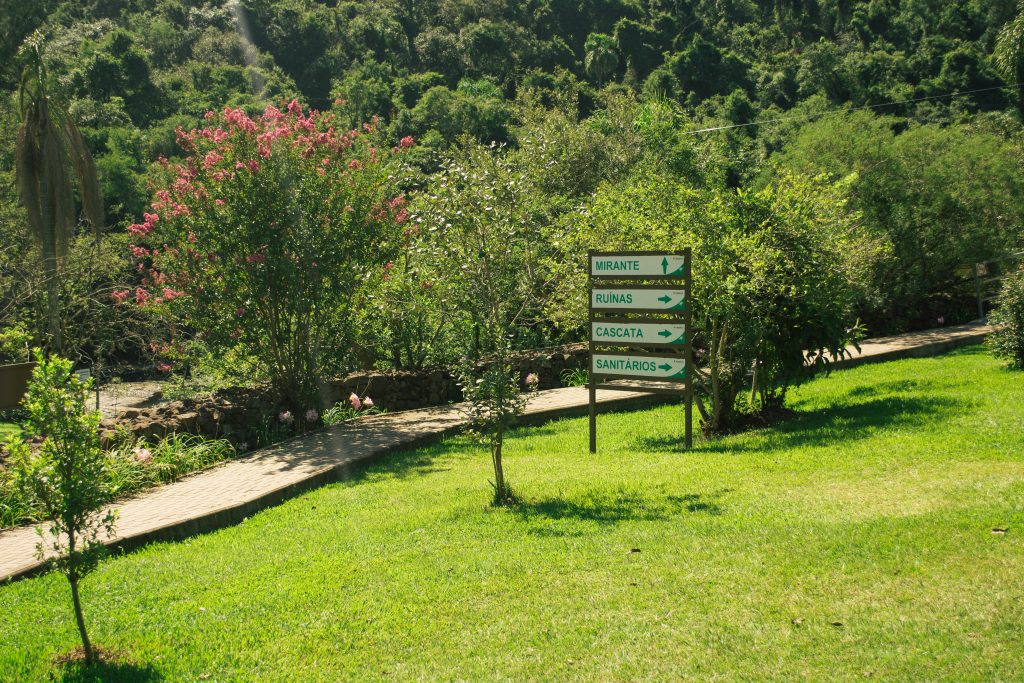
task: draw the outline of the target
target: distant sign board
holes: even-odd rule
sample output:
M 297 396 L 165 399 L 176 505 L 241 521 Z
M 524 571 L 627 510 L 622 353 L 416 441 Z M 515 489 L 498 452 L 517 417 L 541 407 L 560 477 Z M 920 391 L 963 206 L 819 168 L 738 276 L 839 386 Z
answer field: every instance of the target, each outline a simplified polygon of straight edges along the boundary
M 590 451 L 596 453 L 596 389 L 652 390 L 682 394 L 685 400 L 685 440 L 687 448 L 692 445 L 692 407 L 690 309 L 691 274 L 690 249 L 677 252 L 589 252 L 590 381 Z M 628 380 L 659 383 L 645 386 L 629 385 Z
M 615 277 L 621 279 L 635 279 L 660 277 L 683 278 L 685 274 L 687 261 L 683 255 L 671 254 L 619 254 L 597 255 L 591 254 L 590 259 L 590 272 L 591 276 Z
M 648 355 L 614 355 L 595 353 L 592 357 L 591 372 L 595 375 L 630 378 L 631 377 L 669 381 L 678 381 L 686 379 L 686 359 L 678 356 L 668 357 Z
M 662 322 L 653 322 L 598 320 L 591 323 L 591 338 L 596 342 L 602 342 L 612 344 L 627 344 L 631 346 L 681 346 L 686 344 L 686 324 L 668 321 Z
M 595 310 L 643 311 L 647 312 L 678 311 L 684 310 L 686 306 L 686 291 L 681 289 L 649 288 L 603 287 L 591 289 L 591 307 Z

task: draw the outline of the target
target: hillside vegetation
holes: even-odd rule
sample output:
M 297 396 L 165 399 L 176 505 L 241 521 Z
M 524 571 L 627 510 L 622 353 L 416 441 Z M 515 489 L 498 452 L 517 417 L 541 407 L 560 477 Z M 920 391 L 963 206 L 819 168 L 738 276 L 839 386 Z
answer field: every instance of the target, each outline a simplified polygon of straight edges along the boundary
M 199 127 L 207 111 L 237 106 L 253 115 L 296 99 L 302 106 L 331 111 L 336 126 L 353 127 L 375 118 L 389 144 L 415 138 L 412 160 L 420 175 L 408 181 L 409 194 L 430 185 L 455 146 L 496 143 L 515 153 L 520 169 L 534 180 L 543 214 L 552 224 L 604 193 L 626 192 L 638 175 L 721 193 L 758 191 L 793 173 L 844 185 L 848 218 L 863 223 L 885 248 L 875 268 L 874 292 L 856 303 L 860 318 L 875 333 L 967 320 L 972 312 L 962 267 L 1019 248 L 1024 215 L 1019 81 L 1024 69 L 1019 33 L 1000 41 L 1000 32 L 1020 14 L 1014 0 L 630 0 L 535 0 L 528 2 L 241 0 L 196 3 L 179 0 L 42 0 L 6 4 L 0 18 L 3 99 L 0 116 L 0 360 L 20 357 L 27 341 L 40 341 L 40 272 L 10 180 L 18 119 L 18 45 L 36 29 L 45 32 L 48 70 L 97 160 L 109 228 L 98 258 L 90 239 L 71 246 L 62 286 L 64 325 L 77 353 L 93 359 L 140 360 L 153 337 L 137 313 L 110 306 L 111 291 L 139 284 L 124 230 L 150 208 L 153 163 L 183 157 L 174 132 Z M 523 335 L 523 343 L 548 343 L 579 335 L 572 330 Z

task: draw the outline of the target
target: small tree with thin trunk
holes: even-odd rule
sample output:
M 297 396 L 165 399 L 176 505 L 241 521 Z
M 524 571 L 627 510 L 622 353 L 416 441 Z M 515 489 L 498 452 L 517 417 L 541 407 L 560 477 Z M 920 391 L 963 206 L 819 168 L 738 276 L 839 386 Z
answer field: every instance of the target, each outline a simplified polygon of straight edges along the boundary
M 30 490 L 49 526 L 36 528 L 41 540 L 37 546 L 37 556 L 42 559 L 52 552 L 54 565 L 69 579 L 76 622 L 81 637 L 86 663 L 94 663 L 96 656 L 87 633 L 79 592 L 79 581 L 95 568 L 104 549 L 99 534 L 111 535 L 116 515 L 113 510 L 101 511 L 110 498 L 106 460 L 99 441 L 99 412 L 87 410 L 87 393 L 92 381 L 83 382 L 71 373 L 72 364 L 69 360 L 36 352 L 37 364 L 23 405 L 28 414 L 24 429 L 26 438 L 42 442 L 36 449 L 23 440 L 12 445 L 12 459 L 17 469 L 18 477 Z
M 512 489 L 504 475 L 503 458 L 504 436 L 525 407 L 525 398 L 520 392 L 519 368 L 513 353 L 516 337 L 538 315 L 546 287 L 539 268 L 547 249 L 541 228 L 545 219 L 529 174 L 506 157 L 502 150 L 471 145 L 444 169 L 421 199 L 414 217 L 419 232 L 417 249 L 433 262 L 432 270 L 446 279 L 456 310 L 477 333 L 465 342 L 466 359 L 459 377 L 468 403 L 473 431 L 488 445 L 494 468 L 494 503 L 501 506 L 515 501 Z

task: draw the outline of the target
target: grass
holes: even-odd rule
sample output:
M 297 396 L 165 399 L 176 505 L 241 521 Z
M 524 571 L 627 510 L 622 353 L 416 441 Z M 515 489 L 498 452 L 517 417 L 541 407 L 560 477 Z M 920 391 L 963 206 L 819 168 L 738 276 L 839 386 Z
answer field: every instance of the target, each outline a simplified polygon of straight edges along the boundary
M 321 489 L 256 515 L 237 527 L 108 560 L 83 582 L 83 597 L 94 642 L 127 655 L 126 662 L 86 674 L 80 669 L 54 669 L 53 660 L 77 645 L 65 580 L 53 574 L 0 587 L 0 680 L 100 680 L 329 681 L 341 679 L 701 680 L 1021 680 L 1024 665 L 1024 376 L 1004 370 L 975 347 L 939 358 L 866 366 L 816 380 L 793 394 L 797 418 L 778 426 L 697 445 L 691 453 L 680 448 L 681 412 L 678 406 L 600 417 L 600 454 L 586 451 L 586 420 L 573 419 L 519 431 L 508 447 L 507 474 L 526 503 L 515 509 L 488 509 L 489 460 L 464 438 L 388 458 L 349 481 Z
M 21 432 L 20 428 L 17 424 L 0 422 L 0 444 L 1 444 L 11 438 L 18 436 Z

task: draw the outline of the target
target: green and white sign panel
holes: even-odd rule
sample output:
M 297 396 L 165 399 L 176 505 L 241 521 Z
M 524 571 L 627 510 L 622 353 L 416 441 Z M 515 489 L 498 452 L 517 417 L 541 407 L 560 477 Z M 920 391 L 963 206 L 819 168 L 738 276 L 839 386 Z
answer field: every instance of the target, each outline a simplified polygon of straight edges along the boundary
M 647 254 L 645 255 L 592 255 L 590 275 L 600 277 L 683 277 L 685 273 L 686 263 L 685 257 L 680 254 Z
M 594 353 L 592 364 L 592 372 L 596 375 L 607 375 L 625 377 L 633 377 L 657 380 L 686 380 L 686 362 L 684 357 L 672 358 L 644 355 L 615 355 Z
M 671 311 L 682 311 L 686 309 L 686 290 L 674 289 L 634 288 L 592 288 L 591 293 L 591 309 L 597 310 L 646 311 L 652 312 Z
M 589 279 L 589 420 L 590 452 L 597 453 L 597 391 L 634 391 L 682 396 L 685 410 L 685 445 L 692 447 L 692 414 L 693 390 L 690 366 L 692 361 L 691 250 L 687 248 L 679 251 L 588 251 Z
M 686 331 L 685 324 L 668 321 L 663 323 L 653 322 L 607 322 L 599 321 L 591 323 L 591 338 L 596 343 L 612 345 L 655 346 L 684 346 L 686 342 Z

